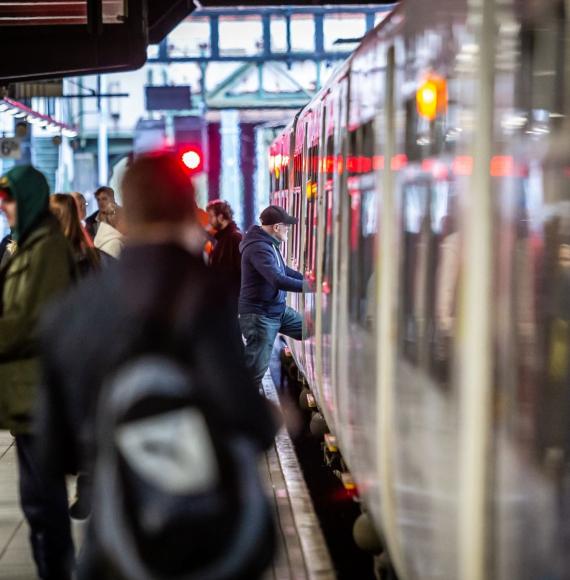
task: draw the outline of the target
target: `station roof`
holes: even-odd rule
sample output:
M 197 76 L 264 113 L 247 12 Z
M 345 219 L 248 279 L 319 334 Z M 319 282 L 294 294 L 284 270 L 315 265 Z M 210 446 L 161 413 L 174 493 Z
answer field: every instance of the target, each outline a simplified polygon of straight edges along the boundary
M 0 4 L 0 51 L 4 56 L 0 62 L 0 85 L 6 85 L 12 82 L 136 69 L 145 63 L 148 44 L 158 43 L 182 20 L 200 5 L 204 7 L 276 5 L 276 2 L 207 0 L 197 2 L 189 0 L 4 0 Z M 292 6 L 331 4 L 326 1 L 300 1 L 290 0 L 286 4 Z M 342 1 L 342 4 L 364 4 L 360 2 Z

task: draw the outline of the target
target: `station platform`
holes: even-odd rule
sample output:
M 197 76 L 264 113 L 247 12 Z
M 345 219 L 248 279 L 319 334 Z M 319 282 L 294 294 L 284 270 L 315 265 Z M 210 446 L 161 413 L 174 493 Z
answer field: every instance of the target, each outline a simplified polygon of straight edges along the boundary
M 332 580 L 336 577 L 329 553 L 322 533 L 289 435 L 283 428 L 276 438 L 274 446 L 266 453 L 260 467 L 265 474 L 268 493 L 273 499 L 278 531 L 278 552 L 272 565 L 262 580 Z M 7 431 L 0 431 L 0 580 L 36 580 L 35 569 L 29 545 L 27 525 L 19 506 L 16 452 L 12 436 Z M 266 396 L 278 404 L 275 387 L 268 372 L 263 383 Z M 80 545 L 84 523 L 73 522 L 76 546 Z

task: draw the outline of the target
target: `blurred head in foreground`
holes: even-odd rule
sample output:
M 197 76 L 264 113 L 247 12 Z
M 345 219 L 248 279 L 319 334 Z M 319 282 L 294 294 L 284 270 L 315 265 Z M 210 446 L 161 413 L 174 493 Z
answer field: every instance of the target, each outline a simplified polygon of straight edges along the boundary
M 148 243 L 177 242 L 192 251 L 200 251 L 202 240 L 202 231 L 197 219 L 197 209 L 192 182 L 186 170 L 176 155 L 167 153 L 140 155 L 126 171 L 122 184 L 124 208 L 124 224 L 130 243 Z

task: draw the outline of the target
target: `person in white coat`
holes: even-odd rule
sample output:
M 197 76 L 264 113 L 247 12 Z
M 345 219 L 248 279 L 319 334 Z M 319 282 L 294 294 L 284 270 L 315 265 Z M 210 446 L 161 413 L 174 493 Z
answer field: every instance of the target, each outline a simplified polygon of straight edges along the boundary
M 98 229 L 94 240 L 94 244 L 97 249 L 115 258 L 119 258 L 124 245 L 124 236 L 121 232 L 121 208 L 115 204 L 110 204 L 108 208 L 103 212 L 100 211 L 100 225 Z

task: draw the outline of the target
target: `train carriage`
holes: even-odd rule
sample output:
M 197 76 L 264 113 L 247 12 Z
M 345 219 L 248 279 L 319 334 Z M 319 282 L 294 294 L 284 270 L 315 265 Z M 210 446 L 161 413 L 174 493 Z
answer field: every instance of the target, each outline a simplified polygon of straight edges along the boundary
M 356 482 L 363 503 L 384 538 L 400 579 L 566 579 L 570 569 L 568 544 L 570 451 L 570 191 L 568 186 L 570 139 L 570 12 L 564 1 L 413 0 L 402 3 L 373 31 L 276 142 L 287 138 L 291 151 L 288 198 L 278 197 L 299 220 L 288 247 L 289 264 L 304 270 L 311 292 L 289 302 L 304 315 L 304 341 L 290 345 Z

